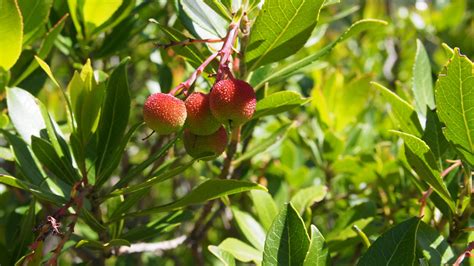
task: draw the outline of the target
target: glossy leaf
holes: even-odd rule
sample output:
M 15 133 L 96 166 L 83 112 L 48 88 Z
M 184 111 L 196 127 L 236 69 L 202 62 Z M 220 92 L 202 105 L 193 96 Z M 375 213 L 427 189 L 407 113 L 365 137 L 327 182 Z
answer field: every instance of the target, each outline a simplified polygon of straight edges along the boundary
M 416 256 L 416 244 L 417 234 L 420 222 L 418 218 L 414 217 L 395 226 L 380 236 L 369 248 L 366 253 L 362 256 L 357 265 L 402 265 L 417 265 Z
M 473 63 L 465 56 L 460 54 L 459 49 L 455 48 L 453 57 L 440 74 L 437 81 L 435 94 L 437 106 L 437 110 L 440 121 L 446 125 L 444 132 L 447 139 L 454 144 L 457 151 L 474 167 L 474 82 Z
M 415 58 L 415 62 L 413 66 L 413 89 L 415 101 L 415 105 L 417 112 L 421 114 L 426 117 L 427 111 L 435 109 L 434 93 L 433 88 L 433 84 L 431 72 L 431 67 L 428 55 L 421 41 L 417 38 L 417 46 Z
M 446 151 L 449 147 L 449 144 L 444 135 L 442 131 L 443 126 L 440 122 L 437 114 L 435 110 L 427 110 L 425 130 L 422 138 L 430 148 L 435 156 L 435 158 L 440 158 Z
M 83 10 L 83 16 L 86 27 L 90 32 L 94 28 L 99 26 L 106 22 L 122 4 L 123 0 L 110 0 L 106 1 L 96 0 L 85 0 L 82 8 Z
M 190 31 L 196 31 L 198 27 L 204 30 L 208 34 L 204 34 L 201 32 L 197 32 L 201 38 L 218 37 L 222 38 L 226 36 L 227 26 L 227 21 L 220 16 L 211 8 L 203 1 L 185 0 L 181 0 L 178 2 L 182 5 L 182 9 L 185 13 L 185 14 L 192 20 L 188 22 L 195 27 L 190 28 Z
M 258 217 L 262 225 L 266 231 L 268 231 L 274 219 L 278 215 L 278 210 L 276 205 L 272 197 L 268 192 L 261 190 L 251 190 L 251 195 L 252 201 Z
M 225 266 L 232 266 L 236 265 L 234 257 L 228 252 L 221 249 L 217 246 L 210 245 L 209 247 L 208 245 L 208 250 L 215 256 L 218 258 L 221 263 Z
M 24 141 L 30 144 L 32 136 L 40 137 L 40 131 L 46 127 L 43 119 L 41 113 L 40 109 L 36 101 L 37 101 L 35 97 L 25 90 L 18 88 L 11 88 L 7 90 L 7 104 L 9 109 L 9 113 L 10 119 L 12 123 Z
M 372 82 L 372 85 L 381 93 L 384 98 L 391 106 L 391 110 L 396 121 L 400 129 L 404 132 L 408 133 L 417 137 L 421 137 L 422 133 L 422 128 L 416 113 L 414 109 L 411 105 L 394 93 L 388 89 L 378 83 Z
M 2 50 L 0 54 L 0 69 L 9 70 L 15 63 L 18 59 L 20 55 L 22 50 L 23 32 L 23 25 L 21 13 L 18 5 L 17 0 L 0 0 L 0 6 L 2 9 L 0 16 L 0 46 Z
M 128 59 L 125 59 L 118 65 L 112 73 L 107 83 L 105 98 L 104 102 L 101 108 L 101 115 L 97 131 L 98 133 L 98 145 L 97 143 L 98 156 L 96 166 L 96 175 L 100 178 L 102 173 L 107 167 L 108 162 L 107 158 L 114 155 L 117 152 L 121 152 L 118 149 L 124 136 L 128 121 L 130 112 L 131 98 L 128 84 L 127 73 L 127 65 Z M 97 182 L 102 182 L 104 181 L 99 179 Z
M 232 212 L 234 216 L 234 220 L 235 220 L 239 229 L 251 245 L 258 249 L 258 250 L 263 251 L 264 247 L 265 237 L 265 233 L 261 225 L 249 214 L 245 212 L 241 211 L 236 208 L 232 208 Z
M 409 163 L 422 180 L 428 183 L 449 206 L 452 212 L 455 213 L 455 204 L 446 186 L 441 178 L 441 174 L 435 158 L 428 145 L 422 140 L 412 135 L 403 132 L 393 131 L 393 132 L 401 137 L 404 141 L 406 146 L 405 153 Z
M 303 264 L 305 266 L 322 266 L 329 265 L 329 252 L 325 240 L 323 236 L 316 226 L 311 225 L 311 238 L 310 245 Z
M 38 29 L 44 25 L 48 18 L 53 2 L 53 0 L 38 0 L 33 3 L 29 0 L 18 0 L 18 6 L 20 7 L 21 13 L 23 19 L 24 43 L 31 39 L 31 38 Z
M 142 210 L 132 213 L 127 214 L 127 216 L 139 216 L 175 210 L 191 205 L 199 204 L 211 200 L 225 196 L 243 192 L 255 189 L 265 190 L 265 188 L 257 184 L 246 181 L 230 180 L 212 179 L 208 179 L 181 198 L 176 201 L 163 205 Z
M 295 92 L 291 91 L 280 91 L 282 92 L 277 92 L 265 97 L 257 103 L 256 110 L 253 116 L 253 119 L 259 118 L 264 116 L 275 115 L 280 113 L 285 112 L 305 104 L 310 100 L 304 98 L 299 94 Z
M 295 53 L 302 48 L 310 36 L 318 21 L 319 12 L 325 0 L 315 0 L 311 1 L 305 0 L 295 0 L 291 1 L 283 0 L 266 0 L 252 28 L 249 41 L 246 52 L 246 62 L 249 69 L 256 69 L 257 67 L 283 59 Z
M 327 187 L 322 185 L 316 185 L 310 187 L 299 190 L 291 199 L 291 202 L 295 209 L 301 214 L 303 213 L 305 209 L 309 207 L 316 202 L 318 202 L 324 199 L 327 193 Z
M 267 235 L 263 256 L 263 261 L 262 265 L 302 265 L 305 259 L 310 244 L 310 240 L 303 221 L 290 202 L 283 207 L 278 215 L 275 219 Z

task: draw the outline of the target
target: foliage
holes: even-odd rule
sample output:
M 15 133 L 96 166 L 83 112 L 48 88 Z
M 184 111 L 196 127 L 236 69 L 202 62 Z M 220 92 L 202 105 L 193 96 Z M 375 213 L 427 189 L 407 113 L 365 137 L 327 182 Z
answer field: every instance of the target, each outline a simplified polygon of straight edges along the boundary
M 472 265 L 474 261 L 468 255 L 474 246 L 472 182 L 474 163 L 474 4 L 469 0 L 417 1 L 415 6 L 405 1 L 373 0 L 362 1 L 302 0 L 203 0 L 147 1 L 39 0 L 33 5 L 25 0 L 0 0 L 0 258 L 0 265 L 78 264 L 107 265 L 243 264 L 270 265 Z M 224 155 L 214 158 L 192 158 L 185 153 L 181 132 L 158 136 L 143 124 L 142 108 L 147 96 L 156 92 L 170 93 L 184 99 L 189 91 L 208 92 L 222 75 L 234 76 L 251 84 L 257 95 L 256 110 L 251 120 L 239 127 L 226 126 L 231 140 Z

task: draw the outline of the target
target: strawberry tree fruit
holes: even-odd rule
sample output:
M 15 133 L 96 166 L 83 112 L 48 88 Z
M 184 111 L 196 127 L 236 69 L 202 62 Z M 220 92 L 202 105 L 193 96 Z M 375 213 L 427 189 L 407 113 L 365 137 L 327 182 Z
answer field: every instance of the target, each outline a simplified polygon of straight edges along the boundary
M 186 108 L 184 102 L 172 95 L 163 93 L 154 93 L 147 98 L 144 104 L 143 111 L 143 115 L 145 123 L 158 134 L 165 135 L 179 131 L 184 125 L 187 115 Z
M 209 135 L 217 131 L 221 127 L 221 123 L 213 116 L 210 110 L 209 99 L 209 95 L 199 92 L 194 92 L 188 96 L 188 97 L 185 101 L 187 116 L 185 125 L 188 130 L 192 133 L 196 135 Z
M 228 141 L 228 137 L 225 129 L 222 125 L 216 132 L 210 135 L 206 135 L 202 136 L 191 133 L 189 129 L 185 129 L 183 134 L 184 146 L 188 154 L 195 158 L 199 158 L 204 157 L 203 160 L 209 160 L 223 153 L 227 145 Z
M 212 113 L 219 121 L 232 127 L 240 125 L 250 120 L 255 112 L 256 104 L 256 95 L 251 85 L 242 80 L 234 79 L 228 79 L 224 80 L 221 80 L 215 83 L 210 93 L 210 108 Z

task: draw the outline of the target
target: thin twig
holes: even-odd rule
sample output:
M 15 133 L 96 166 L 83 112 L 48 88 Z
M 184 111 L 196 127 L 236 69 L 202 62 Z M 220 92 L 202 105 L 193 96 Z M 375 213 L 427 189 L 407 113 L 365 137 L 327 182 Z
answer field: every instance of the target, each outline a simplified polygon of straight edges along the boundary
M 458 257 L 453 265 L 456 266 L 460 266 L 463 261 L 465 257 L 473 257 L 473 254 L 471 252 L 474 248 L 474 241 L 471 241 L 468 246 L 463 253 L 458 256 L 460 257 Z

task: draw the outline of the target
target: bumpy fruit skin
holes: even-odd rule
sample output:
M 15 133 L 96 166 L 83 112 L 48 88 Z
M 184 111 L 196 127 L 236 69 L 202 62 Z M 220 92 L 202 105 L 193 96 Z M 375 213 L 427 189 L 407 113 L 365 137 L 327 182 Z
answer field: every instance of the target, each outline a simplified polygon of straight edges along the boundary
M 169 94 L 159 93 L 154 93 L 148 97 L 144 104 L 143 111 L 144 120 L 147 125 L 157 133 L 163 135 L 170 134 L 179 131 L 183 126 L 185 122 L 187 114 L 185 105 L 183 101 Z
M 255 112 L 256 104 L 256 95 L 251 85 L 241 80 L 236 80 L 231 79 L 227 80 L 221 80 L 214 85 L 210 93 L 210 108 L 213 115 L 221 122 L 233 126 L 242 124 L 250 120 Z
M 209 95 L 199 92 L 195 92 L 191 94 L 186 98 L 185 103 L 187 114 L 186 122 L 185 124 L 187 129 L 192 133 L 196 135 L 209 135 L 217 131 L 221 125 L 212 114 L 210 109 L 209 100 Z
M 225 128 L 221 126 L 216 132 L 210 135 L 205 136 L 201 136 L 193 134 L 186 128 L 183 135 L 184 145 L 187 153 L 195 158 L 205 156 L 207 157 L 203 159 L 213 159 L 209 156 L 218 156 L 223 153 L 227 145 L 228 139 L 227 134 Z

